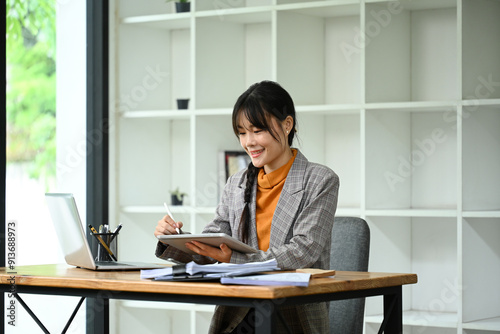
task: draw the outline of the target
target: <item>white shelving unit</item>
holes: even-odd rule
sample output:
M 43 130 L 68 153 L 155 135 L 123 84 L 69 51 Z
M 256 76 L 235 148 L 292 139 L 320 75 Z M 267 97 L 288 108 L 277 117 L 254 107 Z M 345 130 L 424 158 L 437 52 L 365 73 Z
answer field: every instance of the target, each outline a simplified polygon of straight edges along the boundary
M 112 217 L 124 223 L 119 250 L 120 257 L 140 261 L 155 261 L 153 229 L 164 212 L 162 203 L 170 199 L 169 191 L 177 187 L 188 193 L 186 204 L 172 209 L 177 219 L 182 220 L 188 230 L 198 233 L 212 217 L 219 198 L 218 151 L 241 149 L 231 127 L 231 111 L 236 98 L 252 83 L 266 79 L 278 81 L 292 94 L 298 110 L 298 140 L 296 144 L 310 160 L 328 165 L 340 175 L 341 183 L 337 216 L 360 216 L 369 222 L 372 233 L 370 271 L 417 272 L 420 283 L 404 289 L 404 333 L 464 333 L 471 334 L 500 333 L 500 119 L 500 0 L 417 0 L 387 1 L 328 0 L 320 1 L 276 0 L 192 1 L 190 13 L 174 13 L 173 4 L 158 0 L 115 0 L 112 51 L 114 58 L 111 85 L 114 91 L 112 155 Z M 183 319 L 184 332 L 206 332 L 212 310 L 198 307 L 117 302 L 114 313 L 121 333 L 142 323 L 152 333 L 163 329 L 138 318 L 145 310 L 156 317 Z M 366 333 L 376 332 L 382 314 L 381 299 L 368 298 L 366 310 Z M 176 98 L 190 98 L 188 110 L 176 110 Z M 138 314 L 128 328 L 128 315 Z M 177 323 L 169 326 L 173 331 L 179 328 Z

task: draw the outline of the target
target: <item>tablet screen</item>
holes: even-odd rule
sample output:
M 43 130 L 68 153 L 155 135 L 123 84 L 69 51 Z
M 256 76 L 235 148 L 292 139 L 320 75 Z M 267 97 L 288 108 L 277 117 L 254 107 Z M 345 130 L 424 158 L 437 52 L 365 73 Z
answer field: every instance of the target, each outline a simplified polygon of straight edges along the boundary
M 179 249 L 189 254 L 196 254 L 186 247 L 185 248 L 185 243 L 193 240 L 208 244 L 215 247 L 219 247 L 223 243 L 233 250 L 244 253 L 255 253 L 259 251 L 251 247 L 235 238 L 228 235 L 224 233 L 205 233 L 203 234 L 185 234 L 165 235 L 161 235 L 157 238 L 163 243 Z

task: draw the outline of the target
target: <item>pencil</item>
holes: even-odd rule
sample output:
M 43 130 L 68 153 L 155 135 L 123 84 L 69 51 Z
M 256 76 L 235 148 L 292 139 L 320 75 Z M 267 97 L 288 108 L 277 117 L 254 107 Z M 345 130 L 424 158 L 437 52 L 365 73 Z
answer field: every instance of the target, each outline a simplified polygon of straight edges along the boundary
M 98 234 L 97 236 L 97 232 L 94 227 L 90 224 L 88 226 L 93 234 L 100 243 L 106 250 L 110 256 L 114 261 L 117 261 L 117 259 L 113 253 L 104 241 Z

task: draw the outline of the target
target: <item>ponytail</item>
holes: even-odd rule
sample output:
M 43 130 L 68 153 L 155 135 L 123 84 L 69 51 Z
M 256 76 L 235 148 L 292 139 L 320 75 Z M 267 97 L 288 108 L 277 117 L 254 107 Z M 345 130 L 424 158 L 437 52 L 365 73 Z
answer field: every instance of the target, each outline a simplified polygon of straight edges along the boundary
M 239 227 L 239 231 L 240 238 L 242 242 L 247 243 L 248 241 L 248 237 L 250 226 L 250 210 L 249 205 L 251 201 L 252 197 L 254 183 L 259 172 L 260 168 L 255 167 L 251 162 L 247 169 L 247 178 L 245 191 L 244 196 L 245 206 L 242 213 Z

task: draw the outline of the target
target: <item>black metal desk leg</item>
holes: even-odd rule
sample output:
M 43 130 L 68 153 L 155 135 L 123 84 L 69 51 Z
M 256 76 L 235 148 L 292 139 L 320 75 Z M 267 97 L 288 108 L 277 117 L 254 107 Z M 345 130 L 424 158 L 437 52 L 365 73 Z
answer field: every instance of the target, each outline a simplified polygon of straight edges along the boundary
M 87 334 L 109 334 L 109 298 L 87 298 L 87 305 L 86 326 L 87 330 L 86 331 Z
M 385 334 L 400 334 L 403 332 L 402 329 L 402 287 L 395 287 L 395 294 L 390 294 L 384 295 L 384 312 Z
M 276 326 L 276 312 L 277 314 L 276 306 L 274 302 L 267 300 L 262 301 L 256 301 L 254 305 L 255 313 L 254 312 L 255 320 L 255 333 L 264 334 L 273 334 L 277 332 L 275 330 Z
M 16 292 L 14 295 L 14 296 L 37 324 L 42 330 L 44 333 L 49 334 L 51 333 L 48 330 L 42 323 L 34 313 L 24 301 Z

